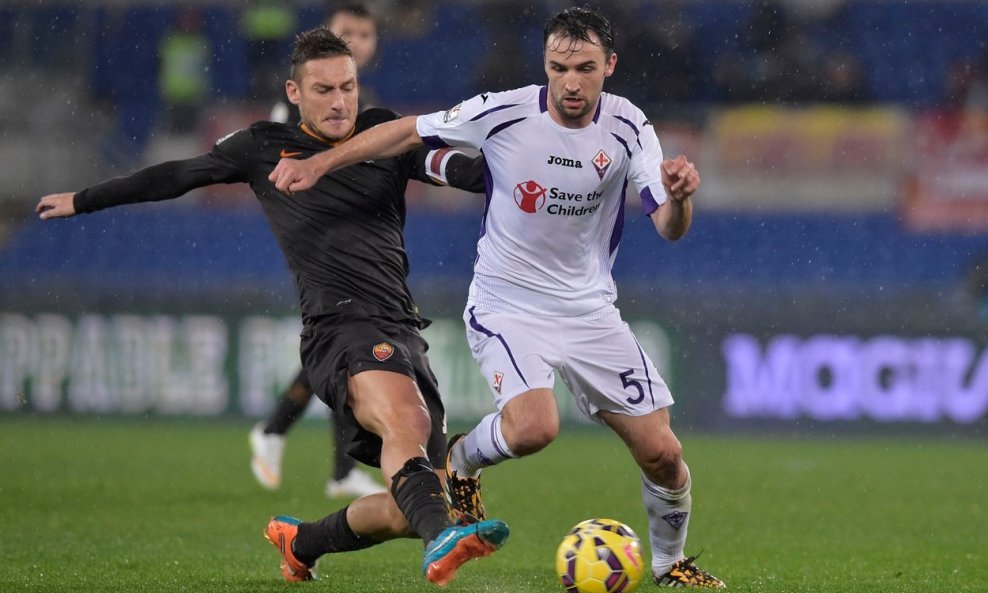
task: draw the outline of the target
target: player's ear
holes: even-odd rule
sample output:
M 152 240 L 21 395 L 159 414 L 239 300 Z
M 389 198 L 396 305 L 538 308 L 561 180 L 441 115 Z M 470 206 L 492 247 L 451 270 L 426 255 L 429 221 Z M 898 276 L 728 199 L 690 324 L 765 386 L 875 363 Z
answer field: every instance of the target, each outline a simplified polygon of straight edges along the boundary
M 290 103 L 297 105 L 300 103 L 300 89 L 297 83 L 293 79 L 289 78 L 285 84 L 286 94 Z
M 608 58 L 605 65 L 604 76 L 607 77 L 611 76 L 614 73 L 617 61 L 617 56 L 616 51 Z

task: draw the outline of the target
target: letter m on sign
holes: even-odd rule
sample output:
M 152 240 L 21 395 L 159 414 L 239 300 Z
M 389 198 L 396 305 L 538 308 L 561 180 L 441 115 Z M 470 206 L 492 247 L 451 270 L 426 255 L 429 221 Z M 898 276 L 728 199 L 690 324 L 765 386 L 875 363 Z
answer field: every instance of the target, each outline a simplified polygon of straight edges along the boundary
M 724 340 L 722 347 L 726 368 L 726 389 L 723 399 L 724 410 L 732 417 L 759 417 L 792 418 L 798 415 L 798 389 L 796 384 L 800 345 L 800 340 L 793 336 L 780 336 L 771 340 L 763 352 L 757 337 L 745 334 L 733 334 Z

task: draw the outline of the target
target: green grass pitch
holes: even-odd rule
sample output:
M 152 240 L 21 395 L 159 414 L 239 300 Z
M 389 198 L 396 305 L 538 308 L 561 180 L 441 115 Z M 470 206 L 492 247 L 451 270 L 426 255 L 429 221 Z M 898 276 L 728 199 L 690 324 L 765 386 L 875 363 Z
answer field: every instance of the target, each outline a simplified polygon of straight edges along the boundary
M 282 583 L 275 552 L 260 533 L 270 515 L 284 513 L 315 520 L 342 505 L 321 495 L 329 461 L 330 438 L 321 422 L 307 420 L 289 437 L 283 488 L 273 494 L 256 486 L 248 468 L 246 421 L 113 420 L 0 416 L 0 591 L 119 592 L 238 592 L 311 591 L 348 593 L 436 591 L 420 575 L 421 543 L 410 540 L 393 541 L 366 551 L 322 558 L 318 583 Z M 725 580 L 733 592 L 982 592 L 988 590 L 988 450 L 986 442 L 896 438 L 789 439 L 695 435 L 680 431 L 694 480 L 694 507 L 687 552 L 703 551 L 701 565 Z M 559 440 L 541 454 L 490 470 L 485 477 L 485 499 L 491 514 L 509 522 L 513 532 L 504 549 L 490 558 L 466 565 L 448 589 L 452 592 L 560 592 L 552 564 L 557 543 L 572 524 L 589 517 L 609 517 L 627 522 L 641 535 L 647 533 L 635 468 L 615 437 L 597 428 L 565 428 Z M 638 590 L 658 589 L 648 582 Z

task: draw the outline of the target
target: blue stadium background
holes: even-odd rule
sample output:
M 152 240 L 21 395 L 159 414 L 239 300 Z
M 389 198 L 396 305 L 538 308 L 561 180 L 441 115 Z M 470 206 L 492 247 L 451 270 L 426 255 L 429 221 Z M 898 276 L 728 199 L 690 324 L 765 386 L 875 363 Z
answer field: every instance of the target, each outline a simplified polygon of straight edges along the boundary
M 847 206 L 859 197 L 842 195 L 832 208 L 773 208 L 761 203 L 708 207 L 700 193 L 694 227 L 683 241 L 667 245 L 644 219 L 627 223 L 615 271 L 623 309 L 634 315 L 654 315 L 703 335 L 702 315 L 713 316 L 712 326 L 757 328 L 761 333 L 812 332 L 833 331 L 971 337 L 982 344 L 986 323 L 982 272 L 988 264 L 988 231 L 977 229 L 916 230 L 907 225 L 899 201 L 864 209 Z M 295 311 L 294 290 L 265 220 L 245 189 L 242 201 L 179 200 L 176 204 L 144 205 L 43 224 L 29 215 L 37 194 L 0 181 L 6 222 L 0 240 L 0 307 L 9 311 L 115 311 L 133 306 L 143 311 L 217 309 L 278 314 Z M 29 55 L 31 69 L 54 76 L 67 69 L 84 68 L 84 102 L 108 113 L 104 139 L 86 145 L 93 168 L 119 173 L 144 164 L 141 157 L 159 133 L 162 106 L 157 84 L 158 42 L 175 20 L 180 4 L 41 2 L 0 6 L 0 71 L 17 71 Z M 821 53 L 849 52 L 859 60 L 863 75 L 861 104 L 916 115 L 958 108 L 945 73 L 963 59 L 984 65 L 988 35 L 988 2 L 851 0 L 827 18 L 793 18 Z M 406 112 L 444 108 L 480 91 L 475 74 L 492 51 L 504 52 L 480 3 L 424 1 L 430 20 L 426 35 L 408 36 L 382 34 L 378 63 L 361 78 L 384 104 Z M 457 317 L 469 281 L 482 205 L 461 196 L 446 198 L 413 200 L 406 229 L 413 289 L 428 314 Z M 717 93 L 709 78 L 719 56 L 747 52 L 743 43 L 756 2 L 704 0 L 680 4 L 680 23 L 693 34 L 696 74 L 689 101 L 667 106 L 659 97 L 644 106 L 667 124 L 684 124 L 703 136 L 714 113 L 734 106 Z M 241 7 L 201 1 L 203 32 L 211 44 L 210 102 L 248 111 L 253 105 L 247 40 L 240 27 Z M 535 68 L 522 73 L 539 83 L 540 22 L 552 3 L 535 3 L 522 19 L 513 20 L 518 53 L 532 57 Z M 297 31 L 320 23 L 327 11 L 322 3 L 292 4 Z M 664 12 L 659 2 L 641 2 L 640 19 L 660 23 Z M 101 150 L 108 143 L 127 146 L 124 157 Z M 79 171 L 79 180 L 93 181 L 93 171 Z M 782 109 L 802 107 L 774 101 Z M 289 37 L 279 47 L 287 54 Z M 8 110 L 4 122 L 18 117 Z

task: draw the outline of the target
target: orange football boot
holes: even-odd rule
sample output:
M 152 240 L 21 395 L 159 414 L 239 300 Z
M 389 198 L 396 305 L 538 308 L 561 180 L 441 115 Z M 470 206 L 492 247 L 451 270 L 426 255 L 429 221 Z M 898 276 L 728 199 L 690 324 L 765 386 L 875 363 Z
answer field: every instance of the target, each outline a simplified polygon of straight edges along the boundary
M 302 522 L 298 519 L 279 515 L 270 520 L 264 532 L 265 538 L 278 549 L 282 557 L 280 567 L 285 580 L 291 582 L 309 581 L 315 578 L 310 568 L 296 558 L 292 549 L 292 545 L 298 533 L 298 525 Z

